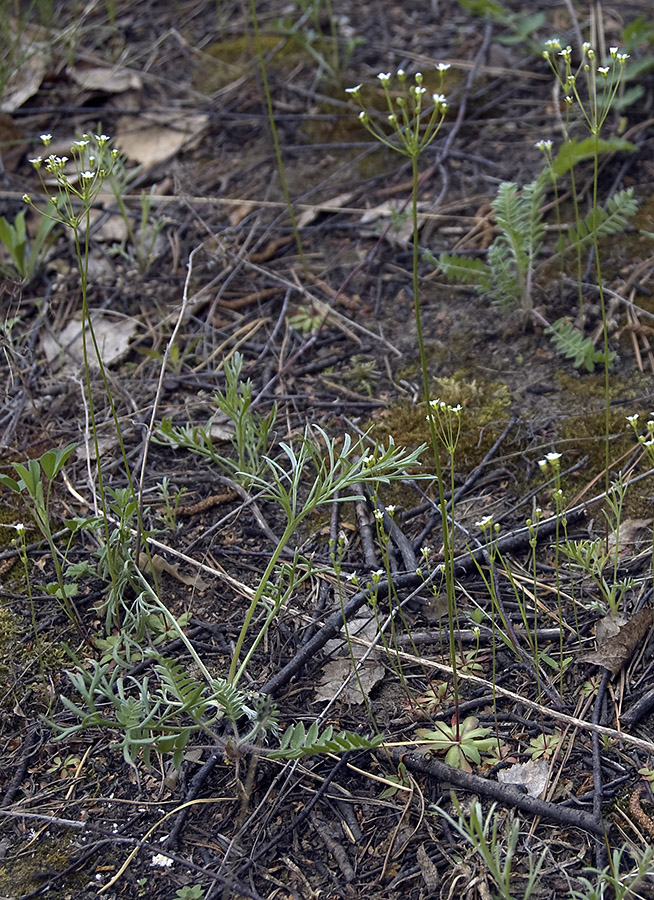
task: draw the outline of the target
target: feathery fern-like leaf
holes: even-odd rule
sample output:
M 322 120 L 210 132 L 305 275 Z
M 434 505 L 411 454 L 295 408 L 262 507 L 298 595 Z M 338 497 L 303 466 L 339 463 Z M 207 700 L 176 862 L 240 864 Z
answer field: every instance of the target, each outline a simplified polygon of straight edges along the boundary
M 480 291 L 490 291 L 492 284 L 492 275 L 489 266 L 479 259 L 443 253 L 438 257 L 438 267 L 444 276 L 449 280 L 475 286 Z
M 606 208 L 598 207 L 589 213 L 580 224 L 578 229 L 571 226 L 567 234 L 568 240 L 566 250 L 573 248 L 584 247 L 593 242 L 595 232 L 600 239 L 624 231 L 628 223 L 627 219 L 636 213 L 638 205 L 633 195 L 633 188 L 618 191 L 607 203 Z
M 604 352 L 596 349 L 591 339 L 583 335 L 572 323 L 568 318 L 564 317 L 553 323 L 545 329 L 545 333 L 549 334 L 558 351 L 567 358 L 572 360 L 572 364 L 576 368 L 585 367 L 588 372 L 593 372 L 596 364 L 604 361 Z M 611 354 L 612 360 L 616 354 Z
M 495 305 L 506 307 L 511 306 L 521 299 L 522 289 L 517 274 L 515 260 L 507 251 L 507 246 L 502 242 L 496 240 L 488 251 L 488 259 L 492 274 L 492 286 L 489 292 Z
M 512 182 L 504 182 L 499 185 L 496 197 L 491 205 L 495 213 L 496 226 L 501 230 L 494 243 L 505 244 L 510 252 L 516 265 L 519 281 L 526 270 L 528 261 L 526 253 L 525 234 L 525 227 L 528 214 L 528 207 L 523 194 L 519 193 L 517 184 Z
M 344 731 L 334 734 L 333 727 L 329 726 L 320 734 L 318 722 L 313 722 L 307 732 L 305 725 L 301 722 L 287 728 L 281 739 L 279 748 L 268 754 L 269 758 L 297 759 L 307 755 L 323 753 L 341 753 L 353 750 L 371 749 L 380 745 L 383 739 L 381 735 L 377 735 L 370 738 L 362 736 L 350 731 Z

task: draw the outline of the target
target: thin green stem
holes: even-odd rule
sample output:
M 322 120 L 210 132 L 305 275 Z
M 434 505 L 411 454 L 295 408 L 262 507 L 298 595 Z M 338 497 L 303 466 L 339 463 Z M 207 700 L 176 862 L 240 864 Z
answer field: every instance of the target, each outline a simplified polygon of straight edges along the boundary
M 456 653 L 455 630 L 455 586 L 453 569 L 449 526 L 444 488 L 443 471 L 440 456 L 440 447 L 434 415 L 428 416 L 434 460 L 442 527 L 442 533 L 448 617 L 450 664 L 452 668 L 454 697 L 457 710 L 457 741 L 459 717 L 458 713 L 459 697 L 459 684 Z M 411 156 L 412 170 L 412 211 L 413 233 L 413 284 L 414 310 L 425 400 L 429 411 L 431 401 L 428 370 L 421 318 L 418 270 L 418 154 Z
M 275 116 L 267 74 L 261 39 L 258 26 L 258 19 L 256 9 L 256 0 L 250 0 L 250 5 L 257 57 L 258 58 L 266 101 L 267 109 L 276 158 L 279 177 L 288 212 L 291 222 L 299 257 L 304 271 L 306 271 L 306 262 L 296 218 L 293 208 L 286 179 L 284 165 L 275 122 Z

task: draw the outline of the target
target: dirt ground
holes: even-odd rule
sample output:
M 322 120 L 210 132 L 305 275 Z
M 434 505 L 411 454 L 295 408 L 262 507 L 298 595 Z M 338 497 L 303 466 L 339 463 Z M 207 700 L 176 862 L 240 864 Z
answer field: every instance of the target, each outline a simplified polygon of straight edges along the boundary
M 489 608 L 487 583 L 465 552 L 481 534 L 475 523 L 492 514 L 513 578 L 503 581 L 504 611 L 520 630 L 519 590 L 535 578 L 525 522 L 540 505 L 545 519 L 555 512 L 552 487 L 537 464 L 547 452 L 560 452 L 571 536 L 589 539 L 605 533 L 602 503 L 588 503 L 604 486 L 604 370 L 577 368 L 559 353 L 546 332 L 547 324 L 567 315 L 601 346 L 602 324 L 591 255 L 584 256 L 582 318 L 572 262 L 565 280 L 552 262 L 558 223 L 548 194 L 547 234 L 534 279 L 533 309 L 503 309 L 469 287 L 447 283 L 432 261 L 443 251 L 484 259 L 495 233 L 491 203 L 501 182 L 529 183 L 544 167 L 536 141 L 562 142 L 560 97 L 537 47 L 554 34 L 575 45 L 577 27 L 614 47 L 644 18 L 631 57 L 648 61 L 654 46 L 649 2 L 567 4 L 542 0 L 529 10 L 545 18 L 518 41 L 522 4 L 507 2 L 494 20 L 457 1 L 334 3 L 337 57 L 326 4 L 315 20 L 292 2 L 256 4 L 285 179 L 300 230 L 301 255 L 286 208 L 247 3 L 106 1 L 71 10 L 37 4 L 27 18 L 12 8 L 16 78 L 6 84 L 0 123 L 0 214 L 13 223 L 27 191 L 38 205 L 41 187 L 29 159 L 40 153 L 39 134 L 50 133 L 55 154 L 84 132 L 110 134 L 130 176 L 124 200 L 133 240 L 113 197 L 100 195 L 90 236 L 89 303 L 117 348 L 107 370 L 129 464 L 137 476 L 167 344 L 179 323 L 161 386 L 156 420 L 199 426 L 217 411 L 210 398 L 225 387 L 224 364 L 238 350 L 260 414 L 278 405 L 275 442 L 297 440 L 308 423 L 335 437 L 363 432 L 413 448 L 428 440 L 413 307 L 409 163 L 370 139 L 345 88 L 361 83 L 379 106 L 378 72 L 432 73 L 437 62 L 450 63 L 444 87 L 450 107 L 441 132 L 420 160 L 420 295 L 432 395 L 464 409 L 455 465 L 459 624 L 463 710 L 498 735 L 499 757 L 448 775 L 442 755 L 420 756 L 409 746 L 284 762 L 224 751 L 194 735 L 178 773 L 167 755 L 153 755 L 151 768 L 126 764 L 110 729 L 89 729 L 57 742 L 54 726 L 73 723 L 59 696 L 78 700 L 67 676 L 72 652 L 88 666 L 102 654 L 103 598 L 98 580 L 82 576 L 76 601 L 82 638 L 43 587 L 52 577 L 47 549 L 29 532 L 30 589 L 10 539 L 29 513 L 7 489 L 0 492 L 2 600 L 0 612 L 0 898 L 318 898 L 500 897 L 486 866 L 435 808 L 453 813 L 451 791 L 465 804 L 498 802 L 492 819 L 505 849 L 512 821 L 520 820 L 511 897 L 524 897 L 530 863 L 545 853 L 533 898 L 572 898 L 585 866 L 604 866 L 614 849 L 629 844 L 616 877 L 624 877 L 652 841 L 654 801 L 638 770 L 654 768 L 654 739 L 648 698 L 653 649 L 644 636 L 633 663 L 609 682 L 599 710 L 583 693 L 597 688 L 605 670 L 577 658 L 592 650 L 598 591 L 575 575 L 576 605 L 555 579 L 552 533 L 543 530 L 536 550 L 544 656 L 559 653 L 558 620 L 565 621 L 567 665 L 552 694 L 538 696 L 532 671 L 506 646 L 491 656 L 487 634 L 475 643 L 473 610 Z M 323 724 L 372 735 L 375 725 L 389 743 L 411 741 L 416 728 L 455 714 L 442 603 L 423 590 L 399 543 L 390 552 L 397 600 L 416 594 L 397 623 L 396 651 L 375 652 L 364 666 L 366 703 L 355 685 L 330 702 L 352 661 L 335 636 L 301 655 L 354 592 L 324 570 L 305 580 L 253 656 L 246 686 L 277 704 L 281 726 L 312 721 L 330 704 Z M 210 671 L 225 676 L 248 603 L 247 594 L 264 570 L 285 523 L 272 503 L 253 505 L 209 459 L 153 442 L 144 476 L 145 520 L 169 566 L 159 573 L 166 607 L 187 619 L 187 631 Z M 73 241 L 60 228 L 30 281 L 8 274 L 2 281 L 0 460 L 3 472 L 52 448 L 81 443 L 52 489 L 52 522 L 91 514 L 84 433 L 88 407 L 69 327 L 82 307 Z M 610 450 L 613 475 L 635 461 L 636 446 L 624 417 L 654 409 L 652 332 L 654 249 L 653 66 L 642 65 L 633 102 L 608 115 L 604 135 L 626 137 L 638 150 L 601 154 L 601 202 L 622 188 L 633 188 L 640 208 L 627 230 L 601 243 L 612 352 Z M 307 517 L 290 542 L 316 570 L 332 568 L 329 539 L 344 535 L 342 570 L 365 583 L 382 563 L 370 509 L 348 502 Z M 633 577 L 624 605 L 634 612 L 651 596 L 652 478 L 644 478 L 627 494 L 621 577 Z M 380 492 L 418 563 L 423 545 L 437 564 L 443 543 L 432 482 L 415 482 Z M 127 485 L 104 388 L 96 370 L 91 375 L 107 488 Z M 539 756 L 549 762 L 548 787 L 539 800 L 497 780 L 497 771 Z M 584 215 L 591 201 L 591 163 L 575 170 Z M 192 668 L 181 643 L 165 633 L 158 647 Z M 160 489 L 166 478 L 171 497 L 183 490 L 171 529 Z M 96 548 L 90 536 L 73 543 L 69 560 L 81 563 Z M 216 419 L 215 445 L 229 455 L 229 423 Z M 373 634 L 359 609 L 351 626 L 369 644 Z M 561 221 L 573 215 L 568 183 L 561 184 Z M 654 897 L 651 877 L 635 896 Z M 202 573 L 177 552 L 215 571 Z M 141 191 L 151 199 L 141 220 Z

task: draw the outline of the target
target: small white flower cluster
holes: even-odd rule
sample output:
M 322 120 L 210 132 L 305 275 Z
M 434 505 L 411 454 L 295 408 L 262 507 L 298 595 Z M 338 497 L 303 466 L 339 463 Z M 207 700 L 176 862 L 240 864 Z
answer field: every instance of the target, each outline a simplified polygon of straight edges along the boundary
M 448 108 L 447 100 L 444 94 L 437 92 L 431 94 L 432 112 L 425 126 L 421 124 L 424 98 L 428 92 L 423 83 L 424 79 L 421 72 L 417 72 L 414 77 L 415 84 L 406 87 L 407 75 L 403 69 L 398 69 L 396 75 L 398 81 L 402 89 L 402 95 L 393 97 L 391 93 L 392 76 L 390 72 L 380 72 L 377 77 L 383 89 L 388 109 L 387 120 L 398 140 L 394 142 L 380 129 L 365 109 L 361 94 L 362 84 L 345 89 L 361 107 L 359 119 L 375 138 L 387 146 L 413 158 L 417 157 L 431 142 L 438 132 Z M 435 68 L 442 83 L 445 72 L 450 68 L 449 64 L 439 63 Z
M 556 471 L 560 471 L 560 460 L 563 454 L 556 452 L 546 453 L 543 459 L 539 460 L 538 464 L 542 471 L 545 471 L 550 466 Z
M 39 155 L 28 160 L 38 173 L 52 209 L 45 214 L 75 228 L 79 224 L 80 218 L 70 206 L 62 210 L 69 198 L 77 198 L 87 209 L 91 206 L 105 179 L 110 175 L 118 156 L 118 151 L 114 149 L 108 151 L 107 145 L 110 140 L 109 136 L 102 134 L 95 134 L 93 142 L 89 134 L 83 134 L 70 145 L 70 153 L 75 166 L 75 173 L 69 175 L 66 170 L 70 158 L 52 153 L 45 158 Z M 52 195 L 42 176 L 42 167 L 56 184 L 57 194 Z M 40 134 L 40 139 L 46 149 L 52 143 L 52 135 L 48 133 Z M 29 205 L 34 206 L 31 196 L 24 193 L 22 200 Z
M 493 515 L 487 515 L 480 520 L 474 523 L 476 527 L 483 531 L 487 530 L 491 528 L 493 524 Z
M 646 423 L 647 434 L 640 434 L 638 424 L 640 416 L 637 413 L 625 418 L 634 432 L 639 443 L 648 454 L 651 463 L 654 464 L 654 412 L 651 412 L 651 418 Z
M 610 59 L 618 63 L 617 68 L 600 64 L 595 51 L 589 41 L 582 44 L 581 61 L 576 71 L 572 71 L 572 49 L 570 45 L 562 47 L 559 37 L 546 41 L 542 55 L 547 61 L 565 92 L 564 101 L 570 107 L 576 102 L 582 115 L 592 133 L 598 133 L 615 98 L 624 66 L 629 57 L 627 53 L 620 53 L 617 46 L 610 47 L 609 52 Z M 577 76 L 582 69 L 587 75 L 589 95 L 587 110 L 577 88 Z M 600 78 L 601 90 L 596 89 L 596 78 Z M 563 73 L 559 68 L 558 59 L 562 60 Z
M 459 404 L 451 405 L 440 399 L 429 400 L 429 410 L 426 418 L 430 423 L 430 427 L 437 435 L 444 448 L 453 457 L 458 443 L 461 431 L 463 407 Z
M 444 413 L 451 413 L 457 416 L 461 415 L 463 408 L 460 404 L 453 406 L 440 399 L 435 399 L 429 401 L 430 410 L 437 413 L 439 412 Z M 430 415 L 425 418 L 429 419 Z

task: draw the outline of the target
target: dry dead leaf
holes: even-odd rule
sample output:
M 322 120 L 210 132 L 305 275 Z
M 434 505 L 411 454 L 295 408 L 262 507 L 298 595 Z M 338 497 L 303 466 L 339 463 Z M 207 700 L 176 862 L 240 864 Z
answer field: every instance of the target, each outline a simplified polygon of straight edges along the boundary
M 333 210 L 348 206 L 354 196 L 354 192 L 346 192 L 340 194 L 317 205 L 308 209 L 303 210 L 297 217 L 297 223 L 298 227 L 305 227 L 310 224 L 321 214 L 327 210 Z
M 0 110 L 4 112 L 12 112 L 19 108 L 24 102 L 37 93 L 41 85 L 49 64 L 49 50 L 48 45 L 31 39 L 26 30 L 13 45 L 12 52 L 15 63 L 11 70 L 11 74 L 3 88 L 0 104 Z M 11 27 L 9 33 L 9 40 L 13 42 Z
M 315 699 L 319 701 L 330 701 L 352 672 L 352 662 L 345 635 L 326 642 L 325 651 L 332 654 L 339 654 L 340 658 L 327 662 L 323 668 L 321 680 L 316 690 Z M 368 659 L 359 666 L 359 678 L 366 697 L 384 676 L 385 670 L 382 664 L 372 659 Z M 348 635 L 370 642 L 377 636 L 377 622 L 367 617 L 357 617 L 348 622 Z M 353 676 L 340 697 L 350 704 L 364 703 L 364 698 L 359 687 L 356 676 Z M 355 660 L 360 660 L 369 648 L 363 644 L 351 642 L 351 653 Z
M 176 580 L 201 592 L 206 590 L 210 586 L 198 574 L 192 575 L 186 575 L 180 571 L 179 565 L 170 563 L 163 557 L 159 554 L 152 555 L 152 567 L 146 553 L 140 553 L 139 558 L 139 566 L 142 571 L 147 572 L 151 572 L 153 568 L 157 574 L 163 573 L 171 575 Z
M 628 518 L 621 522 L 617 535 L 618 543 L 618 555 L 620 558 L 631 555 L 639 544 L 643 543 L 648 534 L 648 531 L 652 523 L 652 519 L 640 519 Z M 616 537 L 615 533 L 610 533 L 608 540 L 608 550 L 614 550 L 616 542 Z
M 136 72 L 124 68 L 90 67 L 79 65 L 66 70 L 68 74 L 73 81 L 83 89 L 103 91 L 107 93 L 122 93 L 128 90 L 140 90 L 142 86 L 142 80 Z
M 633 616 L 622 625 L 617 625 L 615 618 L 608 616 L 596 626 L 596 636 L 599 629 L 601 637 L 597 637 L 597 649 L 580 657 L 581 661 L 592 663 L 603 667 L 615 675 L 628 661 L 654 622 L 654 611 L 650 608 L 645 608 Z M 613 621 L 607 622 L 608 618 Z
M 371 690 L 383 679 L 385 671 L 383 664 L 371 660 L 367 660 L 358 667 L 358 678 L 353 676 L 339 697 L 352 705 L 362 703 L 369 695 Z M 321 680 L 316 689 L 315 696 L 316 701 L 330 701 L 352 673 L 352 660 L 344 657 L 327 663 L 323 668 Z M 364 699 L 361 688 L 365 695 Z
M 90 313 L 97 342 L 104 365 L 108 366 L 120 360 L 128 351 L 130 341 L 136 332 L 138 325 L 137 320 L 133 318 L 118 317 L 104 310 L 95 310 Z M 83 342 L 81 314 L 77 314 L 65 327 L 60 334 L 45 333 L 41 342 L 43 351 L 47 359 L 60 374 L 73 374 L 83 365 Z M 90 367 L 96 367 L 95 352 L 87 332 L 87 349 Z
M 534 759 L 521 764 L 518 763 L 499 771 L 497 777 L 499 782 L 514 785 L 523 785 L 530 796 L 541 797 L 548 783 L 549 763 L 544 759 Z
M 405 248 L 412 240 L 413 234 L 413 225 L 409 207 L 404 200 L 388 200 L 377 206 L 366 210 L 361 217 L 360 221 L 363 225 L 397 216 L 397 220 L 385 234 L 385 239 L 394 246 Z M 418 204 L 418 212 L 426 212 L 430 210 L 429 203 Z M 423 224 L 419 219 L 419 228 Z M 387 223 L 382 221 L 384 228 Z
M 139 163 L 148 169 L 172 157 L 184 147 L 189 145 L 200 136 L 209 121 L 209 116 L 202 114 L 173 114 L 163 123 L 151 116 L 142 116 L 137 118 L 124 116 L 117 120 L 115 132 L 115 146 L 130 159 Z
M 436 866 L 431 860 L 425 848 L 424 844 L 420 844 L 416 853 L 416 860 L 420 868 L 421 874 L 427 888 L 430 892 L 435 892 L 439 887 L 441 879 Z

